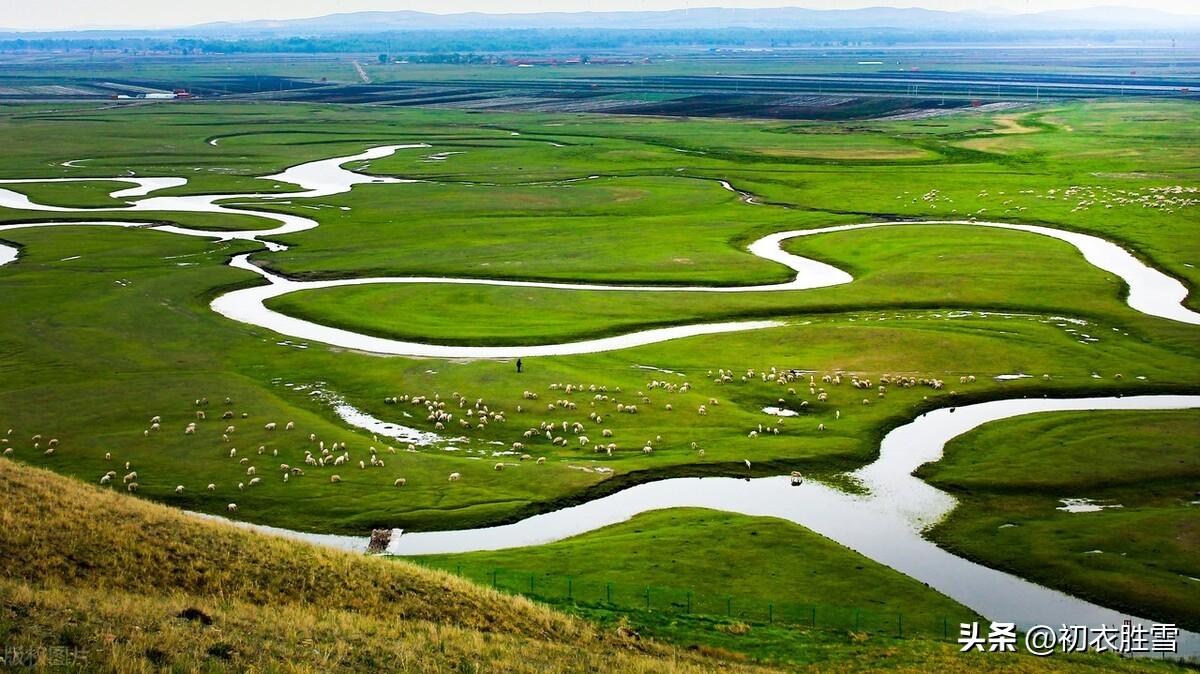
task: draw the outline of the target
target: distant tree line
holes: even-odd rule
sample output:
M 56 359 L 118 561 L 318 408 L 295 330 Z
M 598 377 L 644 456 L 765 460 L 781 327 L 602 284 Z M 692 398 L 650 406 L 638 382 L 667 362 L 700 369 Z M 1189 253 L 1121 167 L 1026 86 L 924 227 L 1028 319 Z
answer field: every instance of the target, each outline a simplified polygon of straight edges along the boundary
M 159 34 L 130 34 L 119 36 L 83 33 L 66 36 L 28 37 L 0 37 L 0 51 L 77 51 L 81 50 L 172 53 L 179 54 L 332 53 L 412 54 L 408 60 L 420 60 L 422 55 L 454 55 L 467 59 L 486 59 L 478 54 L 556 51 L 607 50 L 692 47 L 711 48 L 870 47 L 937 43 L 967 46 L 975 44 L 1067 41 L 1065 42 L 1111 43 L 1132 35 L 1110 31 L 1019 32 L 910 32 L 888 29 L 826 31 L 739 29 L 703 30 L 525 29 L 458 31 L 398 31 L 363 34 L 276 37 L 268 36 L 230 38 L 188 37 L 165 37 Z

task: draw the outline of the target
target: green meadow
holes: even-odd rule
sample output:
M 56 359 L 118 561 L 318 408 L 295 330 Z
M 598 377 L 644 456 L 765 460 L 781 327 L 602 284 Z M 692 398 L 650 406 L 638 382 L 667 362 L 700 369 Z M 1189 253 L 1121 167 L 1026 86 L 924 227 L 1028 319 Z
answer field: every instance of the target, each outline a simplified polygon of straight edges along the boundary
M 847 270 L 853 282 L 804 292 L 671 293 L 670 286 L 768 284 L 789 281 L 790 270 L 747 253 L 745 245 L 770 232 L 885 220 L 985 220 L 1046 225 L 1106 237 L 1193 288 L 1200 280 L 1200 149 L 1193 137 L 1200 115 L 1191 103 L 1129 100 L 1029 106 L 995 116 L 976 112 L 915 121 L 787 122 L 604 117 L 259 103 L 107 106 L 21 106 L 0 109 L 1 179 L 81 177 L 85 182 L 0 185 L 48 205 L 97 209 L 86 214 L 0 209 L 0 224 L 112 220 L 246 231 L 275 225 L 256 215 L 123 211 L 109 193 L 126 185 L 96 179 L 126 174 L 188 177 L 165 195 L 289 192 L 294 186 L 258 179 L 293 165 L 389 144 L 428 143 L 349 168 L 415 182 L 358 186 L 348 193 L 310 199 L 235 199 L 230 205 L 304 215 L 321 226 L 278 238 L 289 249 L 271 253 L 257 243 L 186 237 L 140 228 L 69 226 L 0 231 L 20 255 L 0 276 L 0 431 L 9 459 L 89 483 L 137 472 L 135 498 L 294 530 L 361 535 L 376 527 L 435 530 L 497 525 L 658 478 L 695 475 L 762 476 L 798 471 L 832 483 L 876 458 L 882 434 L 929 409 L 997 398 L 1200 392 L 1200 330 L 1128 308 L 1122 280 L 1089 264 L 1073 246 L 1045 236 L 957 224 L 908 224 L 790 239 L 785 249 Z M 1107 412 L 1041 415 L 989 425 L 951 443 L 944 459 L 919 475 L 959 498 L 959 508 L 929 535 L 954 552 L 1093 600 L 1197 627 L 1196 414 Z M 540 548 L 465 556 L 463 563 L 597 579 L 621 566 L 630 584 L 693 588 L 720 585 L 740 595 L 910 613 L 926 624 L 964 610 L 953 601 L 793 524 L 707 512 L 667 511 Z M 215 296 L 262 280 L 226 263 L 241 252 L 274 272 L 298 279 L 392 276 L 440 276 L 662 286 L 662 292 L 570 290 L 434 283 L 367 285 L 290 293 L 269 301 L 271 309 L 311 321 L 384 337 L 451 345 L 531 345 L 572 341 L 697 322 L 773 319 L 781 326 L 574 356 L 526 358 L 520 375 L 509 360 L 389 358 L 301 340 L 225 319 L 208 306 Z M 481 400 L 505 420 L 438 431 L 461 441 L 414 447 L 351 427 L 335 414 L 340 402 L 394 423 L 434 432 L 424 404 L 384 402 L 395 395 L 435 397 L 458 415 L 456 399 Z M 648 634 L 770 658 L 796 645 L 768 628 L 749 646 L 714 627 L 641 616 Z M 876 380 L 888 374 L 945 380 L 946 385 L 864 391 L 819 380 L 840 371 Z M 557 445 L 529 428 L 581 423 L 592 442 Z M 353 458 L 342 467 L 306 465 L 304 453 L 342 441 Z M 1070 497 L 1123 505 L 1084 514 L 1055 509 Z M 789 384 L 763 380 L 770 368 L 812 372 Z M 767 405 L 798 411 L 786 420 L 762 412 Z M 688 549 L 698 531 L 721 544 Z M 652 380 L 691 385 L 684 392 L 651 385 Z M 614 451 L 595 451 L 605 428 Z M 856 564 L 850 583 L 835 571 Z M 794 652 L 786 661 L 820 664 Z

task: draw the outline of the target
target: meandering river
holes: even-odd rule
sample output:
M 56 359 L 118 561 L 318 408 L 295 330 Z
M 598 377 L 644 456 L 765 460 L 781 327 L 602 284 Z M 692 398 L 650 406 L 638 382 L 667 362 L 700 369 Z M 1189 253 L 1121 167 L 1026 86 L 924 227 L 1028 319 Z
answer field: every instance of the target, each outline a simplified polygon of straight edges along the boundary
M 406 555 L 493 549 L 542 544 L 623 521 L 638 513 L 669 507 L 704 507 L 750 515 L 779 517 L 802 525 L 927 584 L 990 618 L 1030 626 L 1036 624 L 1118 624 L 1125 619 L 1146 622 L 954 556 L 921 537 L 922 531 L 954 508 L 954 498 L 911 476 L 916 467 L 939 458 L 947 441 L 987 422 L 1035 412 L 1113 409 L 1136 410 L 1200 408 L 1200 396 L 1137 396 L 1118 398 L 1036 399 L 1004 400 L 933 411 L 887 434 L 877 461 L 853 473 L 869 493 L 856 496 L 810 480 L 793 487 L 788 477 L 751 479 L 721 478 L 669 479 L 635 486 L 584 504 L 532 517 L 510 525 L 479 529 L 404 534 L 393 539 L 389 552 Z M 1152 316 L 1200 326 L 1200 315 L 1182 306 L 1188 290 L 1180 281 L 1145 264 L 1128 250 L 1096 236 L 1042 226 L 954 220 L 866 223 L 773 233 L 749 245 L 750 254 L 790 267 L 796 276 L 787 283 L 733 287 L 678 287 L 531 282 L 440 277 L 361 278 L 325 281 L 292 281 L 252 265 L 247 254 L 234 257 L 230 265 L 262 275 L 265 285 L 223 293 L 211 305 L 219 314 L 291 337 L 377 353 L 430 357 L 506 357 L 574 354 L 626 348 L 690 336 L 777 327 L 777 320 L 694 324 L 634 332 L 609 338 L 520 347 L 470 347 L 423 344 L 368 336 L 287 316 L 264 307 L 264 301 L 287 293 L 319 288 L 384 283 L 444 283 L 545 288 L 581 291 L 694 292 L 720 293 L 794 291 L 850 283 L 853 277 L 836 267 L 786 252 L 782 243 L 793 238 L 876 227 L 946 224 L 1000 228 L 1055 238 L 1075 246 L 1090 264 L 1121 277 L 1128 287 L 1128 306 Z M 355 155 L 305 163 L 264 179 L 300 186 L 295 192 L 230 195 L 150 196 L 157 191 L 186 184 L 186 178 L 113 177 L 5 180 L 0 184 L 111 180 L 135 185 L 111 193 L 114 198 L 145 197 L 122 209 L 87 209 L 39 205 L 20 193 L 0 188 L 0 206 L 27 210 L 77 213 L 148 212 L 194 212 L 259 216 L 279 224 L 262 230 L 224 231 L 113 221 L 0 224 L 0 231 L 29 227 L 93 225 L 145 226 L 180 235 L 258 241 L 274 252 L 285 248 L 269 238 L 317 227 L 313 219 L 218 203 L 222 201 L 320 197 L 349 191 L 355 184 L 417 182 L 361 174 L 342 168 L 345 163 L 382 158 L 402 149 L 430 147 L 424 143 L 377 147 Z M 254 527 L 337 547 L 363 549 L 366 538 L 320 535 Z M 1200 655 L 1200 635 L 1185 631 L 1179 639 L 1182 655 Z M 18 260 L 17 249 L 0 244 L 0 266 Z

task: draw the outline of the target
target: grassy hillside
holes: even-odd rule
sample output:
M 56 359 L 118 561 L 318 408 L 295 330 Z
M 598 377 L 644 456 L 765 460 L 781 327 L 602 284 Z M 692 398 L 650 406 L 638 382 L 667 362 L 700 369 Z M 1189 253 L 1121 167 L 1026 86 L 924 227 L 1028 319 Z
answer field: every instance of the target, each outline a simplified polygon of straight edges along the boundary
M 154 668 L 275 669 L 285 660 L 293 671 L 390 668 L 450 672 L 467 663 L 482 664 L 487 671 L 701 671 L 727 665 L 641 640 L 627 640 L 528 601 L 487 590 L 445 574 L 262 536 L 84 485 L 46 472 L 0 459 L 0 642 L 22 653 L 40 653 L 47 659 L 60 656 L 62 646 L 92 669 L 122 671 Z

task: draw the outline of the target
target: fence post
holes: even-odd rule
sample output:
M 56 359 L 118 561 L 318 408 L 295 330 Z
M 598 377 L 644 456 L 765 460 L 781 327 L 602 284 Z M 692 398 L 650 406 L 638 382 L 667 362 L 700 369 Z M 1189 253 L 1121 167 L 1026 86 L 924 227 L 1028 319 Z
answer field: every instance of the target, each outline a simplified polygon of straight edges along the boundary
M 943 615 L 943 639 L 948 641 L 948 618 Z
M 573 602 L 573 579 L 571 576 L 567 576 L 568 586 L 568 600 Z

